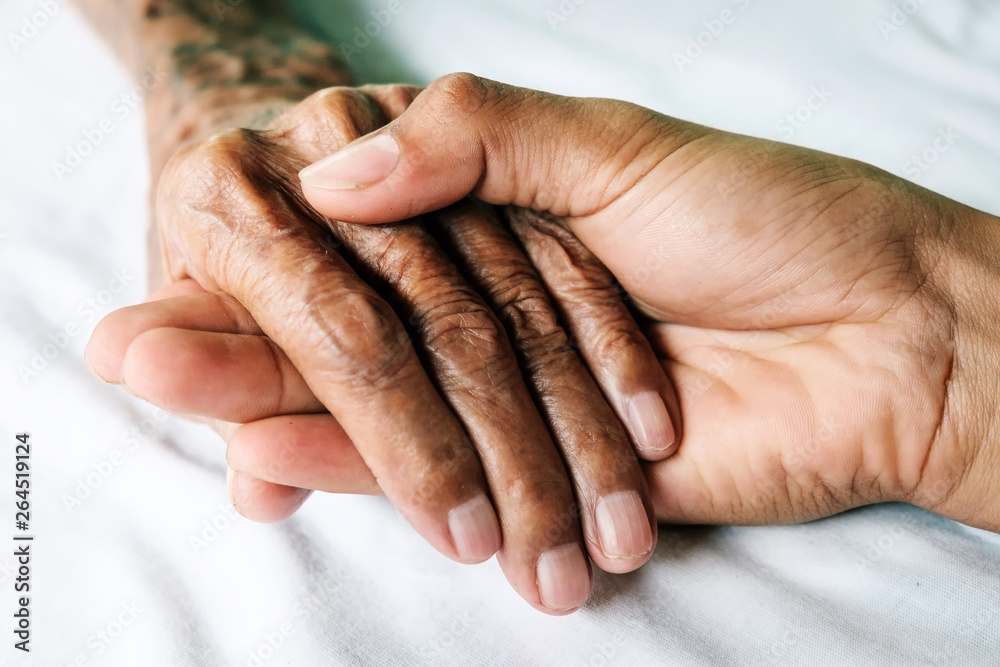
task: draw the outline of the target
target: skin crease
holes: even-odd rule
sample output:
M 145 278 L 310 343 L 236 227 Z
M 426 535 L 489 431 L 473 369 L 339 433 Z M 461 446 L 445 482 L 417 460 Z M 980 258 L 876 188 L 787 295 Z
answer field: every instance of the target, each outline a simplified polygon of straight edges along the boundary
M 660 520 L 688 522 L 759 523 L 808 520 L 864 504 L 892 500 L 910 502 L 975 526 L 1000 529 L 987 482 L 996 464 L 997 440 L 993 403 L 998 379 L 996 309 L 998 220 L 861 163 L 813 151 L 707 129 L 622 102 L 558 97 L 460 74 L 439 79 L 402 115 L 377 134 L 391 136 L 401 155 L 390 173 L 355 190 L 305 186 L 306 197 L 319 211 L 360 223 L 386 222 L 436 208 L 469 193 L 491 203 L 533 207 L 556 215 L 606 265 L 654 322 L 647 331 L 678 389 L 685 430 L 678 455 L 646 466 Z
M 666 144 L 645 158 L 656 167 L 636 169 L 644 178 L 625 193 L 593 188 L 630 214 L 604 207 L 561 220 L 564 229 L 576 229 L 650 314 L 668 321 L 647 327 L 653 347 L 676 381 L 687 426 L 679 453 L 669 460 L 645 465 L 660 519 L 668 521 L 754 523 L 806 520 L 872 502 L 901 499 L 974 525 L 996 529 L 995 509 L 981 500 L 996 451 L 989 397 L 995 394 L 997 334 L 988 296 L 996 282 L 996 267 L 986 249 L 998 243 L 996 220 L 850 160 L 693 127 L 677 133 L 661 126 Z M 468 81 L 443 81 L 447 95 L 420 98 L 410 111 L 445 119 L 449 128 L 461 127 L 461 112 L 449 109 Z M 502 201 L 518 189 L 473 173 L 464 175 L 482 197 Z M 618 119 L 627 138 L 652 125 L 650 112 L 631 108 Z M 559 224 L 560 219 L 524 211 L 532 226 Z M 342 460 L 330 467 L 346 475 L 358 461 Z M 530 234 L 519 235 L 529 256 L 535 255 Z M 733 164 L 742 165 L 739 181 L 726 180 Z M 565 129 L 567 120 L 550 109 L 550 121 Z M 392 204 L 392 192 L 375 197 L 375 205 Z M 586 100 L 602 116 L 609 102 Z M 709 263 L 716 268 L 708 277 L 692 268 Z M 346 196 L 377 195 L 374 185 Z M 535 195 L 530 186 L 517 195 L 529 203 Z M 364 202 L 353 201 L 352 210 L 365 214 Z M 403 184 L 426 193 L 428 183 Z M 518 147 L 506 147 L 501 154 L 518 156 Z M 314 458 L 302 451 L 303 468 Z M 690 205 L 673 199 L 681 191 Z M 591 140 L 583 126 L 580 140 Z M 571 173 L 565 183 L 581 182 Z
M 647 314 L 664 321 L 648 328 L 652 346 L 677 384 L 687 427 L 678 457 L 646 465 L 658 516 L 663 520 L 754 523 L 806 519 L 881 500 L 905 500 L 972 524 L 997 529 L 997 509 L 981 502 L 995 459 L 996 433 L 988 397 L 996 394 L 996 314 L 983 307 L 997 277 L 982 247 L 996 248 L 996 220 L 853 162 L 706 130 L 613 103 L 587 100 L 589 107 L 464 77 L 452 77 L 423 99 L 443 126 L 472 126 L 493 114 L 530 122 L 558 117 L 559 109 L 573 108 L 575 120 L 549 136 L 570 139 L 578 153 L 573 159 L 541 138 L 526 151 L 503 145 L 503 137 L 487 136 L 478 143 L 487 154 L 532 158 L 505 173 L 532 174 L 537 184 L 567 164 L 604 165 L 585 174 L 567 175 L 546 191 L 498 178 L 475 187 L 481 175 L 460 173 L 450 189 L 422 189 L 444 197 L 433 202 L 402 198 L 406 216 L 471 192 L 492 203 L 521 205 L 553 212 L 608 266 Z M 621 141 L 606 136 L 607 118 L 623 116 Z M 721 268 L 712 280 L 692 280 L 705 265 Z M 344 219 L 363 220 L 356 197 Z M 403 151 L 425 167 L 435 156 Z M 335 199 L 310 200 L 327 215 Z M 403 167 L 397 174 L 403 181 L 421 172 Z M 444 131 L 428 145 L 450 145 Z M 600 154 L 608 144 L 618 149 L 614 156 Z M 732 172 L 750 175 L 733 182 Z M 473 154 L 465 164 L 483 163 Z M 359 197 L 379 194 L 373 187 Z
M 669 461 L 646 464 L 661 520 L 754 523 L 799 520 L 837 511 L 855 503 L 902 499 L 990 529 L 990 511 L 959 516 L 955 500 L 970 497 L 984 507 L 975 487 L 966 486 L 980 474 L 974 463 L 989 461 L 990 451 L 972 459 L 954 454 L 945 438 L 918 452 L 915 462 L 924 469 L 922 482 L 897 494 L 875 486 L 895 484 L 904 476 L 896 450 L 877 452 L 879 431 L 915 432 L 913 423 L 874 428 L 865 453 L 843 438 L 843 423 L 819 420 L 802 406 L 802 386 L 811 381 L 808 369 L 819 368 L 824 381 L 816 395 L 830 394 L 839 413 L 855 419 L 858 430 L 870 429 L 872 421 L 910 412 L 909 407 L 950 391 L 953 397 L 937 404 L 942 412 L 912 410 L 915 416 L 940 420 L 936 432 L 949 436 L 956 409 L 969 416 L 962 424 L 977 438 L 977 393 L 967 391 L 972 379 L 955 382 L 962 366 L 960 350 L 995 365 L 988 349 L 997 343 L 986 313 L 969 310 L 961 316 L 974 326 L 938 348 L 947 365 L 927 356 L 925 341 L 949 329 L 925 314 L 930 307 L 911 310 L 920 298 L 896 285 L 892 290 L 881 284 L 870 300 L 861 299 L 877 314 L 886 303 L 897 304 L 896 313 L 884 313 L 873 322 L 853 308 L 844 323 L 809 324 L 743 331 L 670 324 L 654 325 L 647 330 L 664 365 L 676 374 L 689 427 L 680 453 Z M 940 237 L 926 235 L 928 261 L 935 266 L 935 283 L 958 280 L 965 287 L 949 297 L 966 307 L 984 302 L 983 293 L 992 277 L 990 264 L 980 264 L 982 242 L 994 242 L 993 220 L 959 206 L 953 211 L 974 234 L 960 242 L 952 230 Z M 745 438 L 726 451 L 727 440 L 699 442 L 703 435 L 737 431 L 743 439 L 752 427 L 807 428 L 820 421 L 812 441 L 787 448 L 778 459 L 772 450 L 742 449 Z M 295 459 L 302 463 L 284 471 L 289 481 L 306 469 L 327 466 L 339 475 L 362 474 L 364 469 L 357 459 L 320 462 L 321 447 L 311 449 L 303 443 Z M 754 316 L 757 327 L 779 317 L 799 317 L 792 307 Z M 885 391 L 898 397 L 901 408 L 883 411 Z M 887 210 L 885 204 L 874 198 L 863 203 L 867 211 Z M 843 397 L 832 375 L 854 382 Z M 843 491 L 823 480 L 850 479 L 851 486 Z M 940 289 L 927 283 L 932 305 L 940 302 Z M 896 271 L 883 274 L 912 285 L 907 273 Z M 833 266 L 851 266 L 841 254 L 831 257 Z M 677 461 L 701 468 L 688 477 Z M 937 372 L 940 393 L 925 379 Z M 857 467 L 871 464 L 872 474 L 863 477 Z M 722 478 L 711 466 L 729 466 Z M 943 237 L 954 246 L 934 248 Z M 670 491 L 684 482 L 688 487 L 673 495 Z M 780 469 L 766 467 L 769 459 L 778 461 Z M 844 285 L 857 286 L 856 272 Z M 898 325 L 903 317 L 913 317 L 905 326 Z M 686 461 L 688 451 L 702 452 Z M 779 372 L 791 367 L 798 375 Z M 897 208 L 906 200 L 892 199 Z M 919 364 L 906 357 L 913 352 Z M 883 273 L 869 269 L 864 275 Z M 861 407 L 871 402 L 875 409 Z
M 651 500 L 633 445 L 650 458 L 663 458 L 676 449 L 647 450 L 623 428 L 629 396 L 637 392 L 656 397 L 677 418 L 676 397 L 648 344 L 599 261 L 569 276 L 565 287 L 584 294 L 585 329 L 564 331 L 558 310 L 517 243 L 484 207 L 453 209 L 434 218 L 435 236 L 407 224 L 387 240 L 383 233 L 348 226 L 320 217 L 302 200 L 295 172 L 404 110 L 417 91 L 404 87 L 329 89 L 305 98 L 318 85 L 347 79 L 331 50 L 280 20 L 259 34 L 246 28 L 262 21 L 262 3 L 249 2 L 220 17 L 184 0 L 125 3 L 133 15 L 109 12 L 103 3 L 83 3 L 136 74 L 153 65 L 172 73 L 172 81 L 150 93 L 148 113 L 153 174 L 160 201 L 151 245 L 166 270 L 152 274 L 151 283 L 167 286 L 147 308 L 108 319 L 87 357 L 103 378 L 128 384 L 130 392 L 182 414 L 195 415 L 250 449 L 275 436 L 267 427 L 239 430 L 234 422 L 260 423 L 288 412 L 301 413 L 302 429 L 326 434 L 321 442 L 343 441 L 345 427 L 366 452 L 363 472 L 325 477 L 327 486 L 372 492 L 375 467 L 399 508 L 442 553 L 459 558 L 442 516 L 480 491 L 493 498 L 505 537 L 499 560 L 515 587 L 531 604 L 549 613 L 567 613 L 579 605 L 552 608 L 541 597 L 534 567 L 543 553 L 575 542 L 604 570 L 631 571 L 647 560 L 657 535 Z M 295 511 L 307 496 L 298 487 L 267 476 L 275 461 L 263 462 L 256 476 L 244 470 L 229 473 L 230 495 L 243 513 L 260 520 L 278 520 Z M 622 494 L 637 515 L 630 524 L 638 538 L 617 544 L 603 538 L 596 518 L 602 499 Z M 216 397 L 228 376 L 263 387 L 280 386 L 283 394 Z M 587 357 L 601 357 L 610 335 L 617 353 L 603 360 L 595 382 L 569 337 Z M 460 272 L 444 273 L 459 257 L 465 267 L 495 267 L 466 286 Z M 239 297 L 198 307 L 191 299 L 205 288 Z M 397 315 L 412 327 L 429 381 L 402 333 Z M 238 334 L 229 338 L 184 336 L 189 328 Z M 490 244 L 477 242 L 470 225 L 492 235 Z M 470 297 L 453 303 L 454 289 L 465 289 Z M 318 478 L 306 476 L 298 486 L 318 486 Z M 195 389 L 186 381 L 209 369 Z M 589 565 L 582 561 L 584 582 L 589 590 Z M 141 33 L 141 40 L 122 28 L 123 22 Z M 334 406 L 342 424 L 324 411 Z M 231 130 L 234 124 L 263 131 Z M 389 301 L 377 300 L 371 284 Z
M 596 526 L 597 506 L 604 497 L 625 491 L 649 497 L 627 439 L 578 360 L 568 368 L 576 353 L 563 345 L 561 367 L 553 369 L 553 359 L 521 345 L 516 325 L 510 331 L 524 355 L 530 378 L 549 378 L 535 388 L 545 393 L 545 383 L 562 382 L 568 388 L 541 398 L 550 421 L 569 417 L 575 425 L 604 412 L 598 432 L 550 425 L 576 481 L 577 510 L 558 457 L 525 391 L 500 326 L 491 320 L 477 321 L 475 299 L 456 273 L 449 277 L 447 265 L 417 226 L 408 225 L 390 233 L 331 222 L 337 252 L 357 265 L 368 283 L 379 287 L 416 331 L 441 390 L 477 445 L 502 520 L 505 542 L 500 560 L 525 598 L 534 590 L 534 563 L 547 549 L 578 540 L 578 510 L 590 553 L 597 564 L 612 571 L 632 568 L 648 559 L 654 528 L 650 502 L 643 502 L 648 544 L 616 558 L 606 555 Z M 395 415 L 395 423 L 372 417 L 372 408 L 346 409 L 342 377 L 371 384 L 380 402 L 399 388 L 382 378 L 398 376 L 396 361 L 397 334 L 365 324 L 366 314 L 332 326 L 322 313 L 349 314 L 325 291 L 340 278 L 315 257 L 326 246 L 321 226 L 308 224 L 310 215 L 296 203 L 287 181 L 306 160 L 285 155 L 286 146 L 309 147 L 319 158 L 324 141 L 342 145 L 343 130 L 334 133 L 313 121 L 364 112 L 375 103 L 359 92 L 336 90 L 314 95 L 282 119 L 272 135 L 228 133 L 180 155 L 170 165 L 161 190 L 160 219 L 176 279 L 192 273 L 202 285 L 233 294 L 256 314 L 264 330 L 284 337 L 279 344 L 299 367 L 328 365 L 323 374 L 306 377 L 357 442 L 359 437 L 379 440 L 409 438 L 439 443 L 449 427 L 435 416 L 437 394 L 423 390 L 397 392 L 406 399 L 375 405 L 374 414 Z M 423 463 L 400 456 L 413 448 L 407 443 L 393 448 L 391 457 L 366 462 L 380 468 L 383 487 L 391 478 L 420 481 L 422 473 L 404 467 Z M 469 493 L 461 483 L 437 481 L 433 472 L 434 489 L 449 508 L 460 503 L 446 493 Z M 510 240 L 507 253 L 491 261 L 506 268 L 521 250 Z M 133 392 L 141 380 L 161 376 L 148 369 L 128 374 Z M 523 291 L 526 278 L 524 270 L 499 282 Z M 463 213 L 465 224 L 482 224 L 483 209 L 472 208 Z M 514 292 L 499 311 L 521 308 L 524 296 Z M 398 426 L 403 409 L 420 417 L 408 426 Z M 545 290 L 538 286 L 529 315 L 536 315 Z M 474 464 L 474 459 L 451 459 L 437 459 L 445 466 Z M 464 339 L 472 330 L 471 357 L 462 358 Z M 366 431 L 343 420 L 362 414 Z M 154 401 L 155 391 L 146 386 L 136 393 Z M 457 470 L 455 479 L 475 479 L 468 470 Z M 400 89 L 382 90 L 386 105 Z M 355 114 L 351 128 L 370 122 Z M 125 369 L 137 367 L 131 354 L 125 358 Z M 569 372 L 580 378 L 568 383 L 559 379 Z M 477 366 L 494 356 L 481 377 Z M 393 501 L 405 508 L 412 503 L 396 496 Z M 241 258 L 254 258 L 245 274 Z M 231 245 L 220 243 L 236 229 Z M 506 438 L 507 448 L 490 448 Z M 560 333 L 553 317 L 550 334 Z M 595 321 L 604 304 L 594 305 Z M 569 522 L 547 518 L 572 516 Z M 454 303 L 455 291 L 466 296 Z M 359 376 L 350 365 L 366 370 Z M 650 364 L 640 366 L 648 377 Z

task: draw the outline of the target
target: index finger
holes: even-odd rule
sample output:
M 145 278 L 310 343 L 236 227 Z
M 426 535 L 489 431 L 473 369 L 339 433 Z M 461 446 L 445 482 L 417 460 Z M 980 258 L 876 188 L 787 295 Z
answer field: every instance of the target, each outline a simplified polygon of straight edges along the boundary
M 170 167 L 175 172 L 160 189 L 159 208 L 169 252 L 183 260 L 184 270 L 206 287 L 222 289 L 240 301 L 301 372 L 312 391 L 330 411 L 356 445 L 388 497 L 416 530 L 445 555 L 464 562 L 481 562 L 500 547 L 500 533 L 479 460 L 460 423 L 434 389 L 394 311 L 331 248 L 325 223 L 298 197 L 293 179 L 301 160 L 278 140 L 247 131 L 232 131 L 188 153 Z

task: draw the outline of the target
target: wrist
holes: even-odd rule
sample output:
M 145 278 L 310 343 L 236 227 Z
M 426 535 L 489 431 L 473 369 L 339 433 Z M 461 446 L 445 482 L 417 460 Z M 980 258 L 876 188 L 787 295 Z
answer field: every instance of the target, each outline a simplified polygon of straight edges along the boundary
M 294 26 L 279 21 L 269 22 L 265 16 L 253 9 L 254 2 L 243 1 L 245 14 L 237 21 L 187 32 L 169 24 L 158 24 L 154 18 L 146 25 L 148 47 L 143 62 L 154 71 L 157 82 L 145 99 L 152 193 L 155 197 L 162 171 L 172 156 L 185 145 L 205 140 L 217 132 L 236 127 L 263 129 L 278 115 L 319 89 L 349 83 L 350 78 L 338 55 L 332 48 L 313 39 Z M 147 239 L 150 289 L 155 289 L 170 283 L 162 257 L 162 246 L 158 225 L 153 221 Z M 182 15 L 177 23 L 191 29 L 198 20 L 194 15 Z M 234 32 L 231 26 L 249 23 Z
M 171 155 L 184 144 L 204 140 L 219 131 L 235 127 L 263 129 L 280 113 L 322 88 L 350 84 L 350 77 L 333 49 L 317 42 L 291 27 L 283 27 L 280 34 L 269 34 L 276 44 L 267 44 L 259 37 L 232 36 L 224 45 L 180 43 L 154 66 L 160 79 L 168 79 L 167 85 L 158 85 L 149 95 L 146 106 L 148 131 L 154 179 Z
M 269 0 L 220 0 L 214 3 L 200 0 L 76 0 L 98 33 L 102 33 L 136 81 L 142 83 L 145 93 L 152 190 L 155 196 L 162 170 L 176 151 L 188 143 L 204 140 L 219 131 L 233 127 L 263 128 L 275 116 L 320 88 L 348 84 L 351 79 L 336 50 L 316 39 L 276 10 L 279 5 Z M 166 279 L 161 260 L 159 232 L 154 219 L 148 238 L 150 287 L 162 286 Z
M 202 141 L 219 132 L 236 127 L 263 128 L 275 117 L 309 94 L 290 89 L 278 89 L 271 87 L 247 86 L 225 90 L 219 89 L 202 91 L 197 95 L 175 96 L 172 90 L 161 96 L 151 96 L 146 105 L 151 184 L 151 193 L 154 203 L 159 186 L 160 177 L 167 163 L 185 145 Z M 151 292 L 166 286 L 173 281 L 167 274 L 159 226 L 154 219 L 147 233 L 148 283 Z
M 952 321 L 954 358 L 947 389 L 946 407 L 914 503 L 964 523 L 1000 532 L 1000 502 L 995 501 L 995 476 L 1000 467 L 1000 423 L 998 419 L 997 398 L 1000 387 L 1000 264 L 1000 218 L 948 201 L 949 208 L 936 234 L 930 234 L 930 243 L 937 246 L 935 266 L 931 280 L 948 307 Z
M 283 87 L 247 85 L 180 93 L 172 89 L 149 97 L 146 106 L 147 131 L 152 178 L 154 185 L 167 162 L 183 146 L 205 140 L 218 132 L 237 127 L 263 130 L 276 117 L 314 92 L 290 87 Z
M 127 0 L 76 0 L 95 27 L 107 39 L 136 81 L 144 87 L 154 185 L 168 158 L 184 143 L 204 139 L 222 129 L 235 126 L 263 128 L 274 115 L 320 88 L 350 84 L 350 77 L 337 50 L 313 37 L 281 11 L 280 4 L 265 0 Z

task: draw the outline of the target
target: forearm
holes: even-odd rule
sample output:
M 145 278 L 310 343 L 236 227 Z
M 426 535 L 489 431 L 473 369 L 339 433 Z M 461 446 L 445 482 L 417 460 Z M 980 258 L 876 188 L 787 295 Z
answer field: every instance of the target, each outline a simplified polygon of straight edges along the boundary
M 147 125 L 154 183 L 165 163 L 182 143 L 203 139 L 219 129 L 232 126 L 263 127 L 272 116 L 320 88 L 349 83 L 349 76 L 336 50 L 318 40 L 291 20 L 275 0 L 76 0 L 97 30 L 105 37 L 137 82 L 146 82 Z
M 274 0 L 76 0 L 95 28 L 104 36 L 145 93 L 152 190 L 155 196 L 162 170 L 173 154 L 185 143 L 202 140 L 223 129 L 234 127 L 262 128 L 276 115 L 321 88 L 347 84 L 351 79 L 337 52 L 293 23 Z M 151 290 L 163 286 L 167 280 L 162 264 L 159 232 L 154 220 L 148 233 L 149 283 Z

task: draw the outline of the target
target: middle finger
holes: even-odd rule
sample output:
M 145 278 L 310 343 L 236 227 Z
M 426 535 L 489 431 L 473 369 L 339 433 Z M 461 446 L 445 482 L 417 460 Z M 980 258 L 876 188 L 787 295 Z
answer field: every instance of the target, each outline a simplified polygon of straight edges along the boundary
M 584 553 L 572 486 L 560 455 L 524 381 L 517 358 L 503 327 L 481 296 L 472 287 L 426 229 L 420 223 L 377 228 L 333 222 L 334 233 L 344 244 L 342 251 L 363 278 L 388 298 L 412 333 L 442 395 L 460 419 L 478 451 L 501 523 L 504 542 L 498 557 L 512 585 L 533 605 L 554 612 L 568 611 L 582 605 L 590 591 L 590 573 Z
M 564 331 L 553 304 L 538 274 L 520 246 L 489 208 L 467 200 L 434 215 L 431 229 L 448 247 L 450 256 L 460 258 L 460 265 L 502 319 L 513 340 L 528 381 L 571 473 L 591 559 L 605 571 L 626 572 L 637 568 L 648 559 L 656 540 L 656 522 L 645 479 L 627 434 Z

